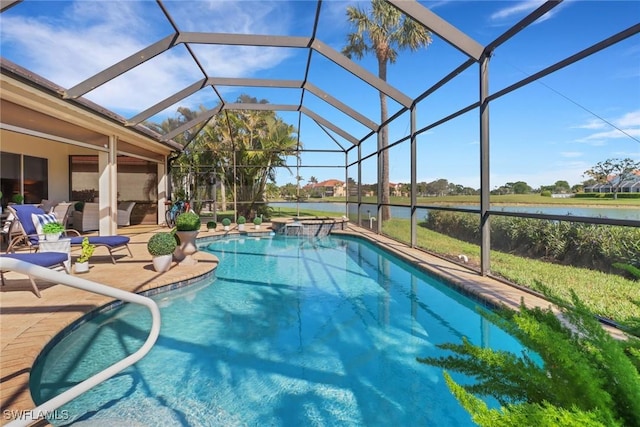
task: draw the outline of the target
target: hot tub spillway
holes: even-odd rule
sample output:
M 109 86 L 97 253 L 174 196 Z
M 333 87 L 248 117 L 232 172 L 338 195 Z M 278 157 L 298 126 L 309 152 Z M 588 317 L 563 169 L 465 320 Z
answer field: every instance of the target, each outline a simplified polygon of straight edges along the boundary
M 300 218 L 278 218 L 272 219 L 272 228 L 276 234 L 287 236 L 294 236 L 321 237 L 329 235 L 334 230 L 344 230 L 348 219 L 344 217 L 335 218 L 333 217 L 302 217 Z

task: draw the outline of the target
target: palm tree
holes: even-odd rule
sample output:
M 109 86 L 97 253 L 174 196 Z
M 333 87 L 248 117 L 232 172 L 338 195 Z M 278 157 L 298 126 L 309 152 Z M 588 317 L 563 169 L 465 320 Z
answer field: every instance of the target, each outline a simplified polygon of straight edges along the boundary
M 378 62 L 378 75 L 382 80 L 387 81 L 387 63 L 395 63 L 399 50 L 409 48 L 412 52 L 427 46 L 431 43 L 431 33 L 423 26 L 403 14 L 393 6 L 384 0 L 371 0 L 372 10 L 368 12 L 358 7 L 347 7 L 347 19 L 355 28 L 355 32 L 348 34 L 348 44 L 341 52 L 349 58 L 362 59 L 366 53 L 374 53 Z M 382 190 L 381 199 L 382 204 L 388 204 L 390 192 L 389 185 L 389 160 L 388 153 L 385 149 L 388 145 L 388 131 L 386 126 L 380 129 L 381 152 L 382 164 L 380 173 Z M 388 118 L 386 95 L 380 91 L 381 123 L 385 122 Z M 384 206 L 382 212 L 382 220 L 390 218 L 390 211 L 389 206 Z

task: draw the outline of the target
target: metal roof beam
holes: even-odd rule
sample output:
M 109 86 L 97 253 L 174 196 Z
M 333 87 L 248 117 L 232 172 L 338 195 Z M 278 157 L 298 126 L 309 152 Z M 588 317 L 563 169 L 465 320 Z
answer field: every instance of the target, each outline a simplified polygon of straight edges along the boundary
M 484 50 L 483 46 L 452 25 L 435 14 L 425 7 L 414 0 L 386 0 L 392 5 L 439 36 L 466 55 L 478 61 L 482 55 Z
M 223 110 L 246 110 L 269 111 L 299 111 L 299 105 L 281 104 L 259 103 L 229 103 L 224 105 Z
M 303 106 L 300 109 L 301 112 L 309 117 L 315 121 L 319 124 L 331 130 L 345 139 L 355 145 L 359 142 L 357 139 L 347 132 L 328 121 L 314 112 Z
M 158 103 L 128 120 L 125 124 L 127 126 L 135 125 L 159 113 L 165 109 L 203 88 L 208 85 L 207 79 L 201 79 L 200 81 L 196 82 L 189 86 Z
M 4 12 L 4 11 L 21 2 L 23 0 L 1 0 L 0 3 L 0 12 Z
M 269 47 L 278 47 L 307 48 L 310 42 L 310 38 L 306 37 L 285 36 L 271 35 L 237 34 L 215 33 L 189 32 L 179 33 L 177 43 L 213 44 L 224 45 L 258 46 Z
M 63 98 L 67 99 L 71 98 L 74 99 L 83 95 L 109 81 L 128 71 L 175 46 L 176 42 L 176 35 L 173 34 L 141 50 L 84 81 L 73 87 L 67 90 L 63 94 Z
M 400 104 L 408 108 L 412 105 L 412 99 L 395 88 L 383 80 L 371 73 L 342 54 L 319 40 L 314 40 L 311 45 L 312 49 L 316 51 L 344 69 L 350 72 L 357 77 L 391 98 Z
M 208 79 L 211 84 L 221 86 L 237 86 L 256 87 L 279 88 L 302 88 L 303 84 L 303 80 L 290 80 L 268 79 L 237 78 L 231 78 L 213 77 Z
M 209 119 L 219 113 L 222 107 L 220 104 L 212 109 L 208 110 L 182 125 L 168 133 L 163 136 L 162 140 L 167 140 L 172 139 L 176 136 L 190 129 L 200 123 Z
M 379 126 L 374 122 L 345 104 L 323 91 L 311 83 L 306 82 L 303 87 L 304 88 L 329 104 L 362 124 L 375 132 Z

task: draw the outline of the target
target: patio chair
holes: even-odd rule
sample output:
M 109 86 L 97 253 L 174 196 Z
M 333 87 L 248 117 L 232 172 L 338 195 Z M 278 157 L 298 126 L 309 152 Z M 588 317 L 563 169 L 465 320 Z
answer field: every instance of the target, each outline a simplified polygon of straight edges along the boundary
M 56 269 L 62 268 L 65 272 L 69 273 L 67 269 L 67 265 L 65 263 L 68 259 L 68 254 L 60 252 L 45 252 L 41 253 L 16 253 L 0 254 L 0 260 L 3 258 L 10 258 L 15 259 L 47 268 Z M 28 276 L 34 292 L 39 299 L 41 295 L 33 277 Z M 5 285 L 4 272 L 0 267 L 0 278 L 3 287 Z
M 53 221 L 59 221 L 55 214 L 46 214 L 38 207 L 31 205 L 14 205 L 9 208 L 14 214 L 22 226 L 23 234 L 14 238 L 10 243 L 6 253 L 15 252 L 15 247 L 21 243 L 26 244 L 30 249 L 37 251 L 40 239 L 44 235 L 42 231 L 42 227 L 45 223 Z M 126 249 L 131 257 L 133 256 L 128 245 L 130 238 L 126 236 L 113 235 L 115 236 L 88 236 L 89 242 L 97 247 L 105 247 L 109 252 L 112 262 L 116 263 L 114 252 Z M 83 238 L 76 230 L 65 230 L 66 237 L 70 239 L 71 246 L 81 246 Z
M 119 202 L 117 210 L 117 226 L 130 226 L 130 220 L 131 214 L 136 202 Z
M 55 213 L 60 223 L 66 228 L 68 227 L 68 223 L 72 214 L 73 210 L 73 204 L 69 202 L 62 202 L 55 205 L 52 212 Z

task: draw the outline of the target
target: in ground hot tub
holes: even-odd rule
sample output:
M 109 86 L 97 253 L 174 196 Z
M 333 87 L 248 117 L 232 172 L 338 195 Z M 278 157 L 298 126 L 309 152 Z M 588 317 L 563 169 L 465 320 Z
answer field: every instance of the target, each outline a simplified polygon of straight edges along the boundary
M 294 217 L 292 218 L 273 218 L 271 221 L 273 231 L 277 234 L 288 236 L 307 236 L 320 237 L 328 235 L 333 230 L 344 230 L 349 220 L 345 217 Z

